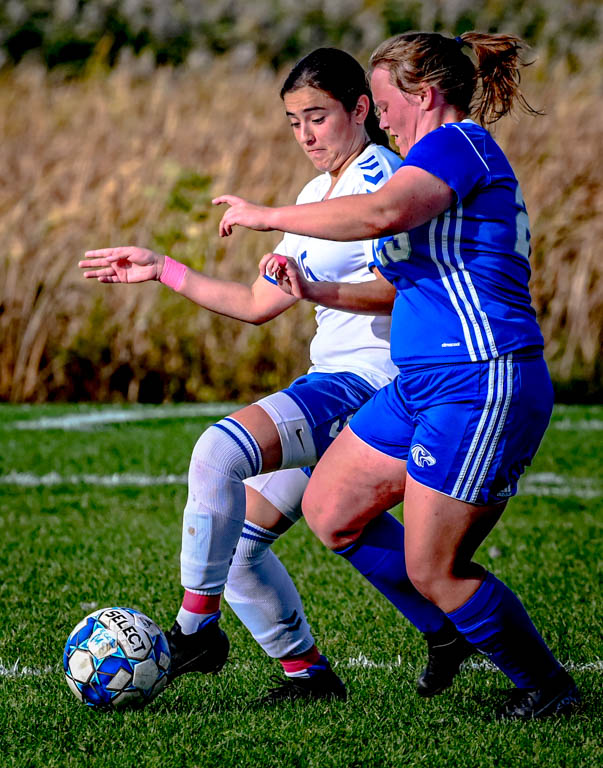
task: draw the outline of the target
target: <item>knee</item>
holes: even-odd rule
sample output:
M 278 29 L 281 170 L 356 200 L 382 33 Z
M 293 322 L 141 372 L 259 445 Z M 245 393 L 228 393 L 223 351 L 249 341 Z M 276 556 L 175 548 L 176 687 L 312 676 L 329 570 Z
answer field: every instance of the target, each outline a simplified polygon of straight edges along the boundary
M 308 521 L 308 526 L 317 537 L 328 549 L 337 550 L 345 546 L 336 530 L 334 530 L 328 519 L 321 515 L 321 516 L 312 519 L 312 522 Z
M 262 467 L 261 450 L 253 435 L 241 425 L 233 419 L 228 419 L 211 426 L 198 438 L 192 453 L 189 471 L 194 474 L 214 471 L 235 479 L 241 480 L 260 473 Z
M 332 550 L 342 549 L 352 543 L 357 537 L 360 531 L 344 530 L 339 523 L 343 516 L 336 498 L 318 497 L 314 494 L 309 486 L 302 503 L 302 510 L 308 526 L 321 542 L 328 548 Z
M 442 584 L 443 576 L 435 566 L 423 557 L 416 557 L 406 552 L 406 563 L 408 578 L 420 594 L 430 601 L 437 605 L 440 592 L 439 586 Z
M 205 472 L 208 468 L 215 469 L 219 469 L 224 462 L 224 456 L 229 457 L 234 451 L 234 442 L 230 434 L 222 431 L 215 425 L 210 425 L 198 438 L 193 449 L 191 456 L 189 469 L 193 471 L 198 471 Z
M 190 464 L 190 468 L 203 467 L 212 459 L 212 451 L 214 447 L 215 436 L 212 425 L 200 435 L 196 442 L 191 455 Z

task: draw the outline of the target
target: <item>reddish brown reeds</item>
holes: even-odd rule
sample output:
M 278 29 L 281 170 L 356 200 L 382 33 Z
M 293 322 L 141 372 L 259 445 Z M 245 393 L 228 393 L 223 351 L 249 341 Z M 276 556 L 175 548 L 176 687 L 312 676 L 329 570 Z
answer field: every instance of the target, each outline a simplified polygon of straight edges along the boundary
M 221 211 L 210 209 L 210 197 L 223 192 L 238 193 L 266 203 L 289 203 L 313 172 L 290 136 L 278 94 L 280 79 L 265 71 L 233 72 L 218 62 L 202 75 L 162 69 L 143 79 L 123 69 L 77 81 L 62 82 L 33 67 L 22 67 L 0 79 L 0 360 L 0 400 L 35 401 L 70 399 L 239 399 L 245 401 L 285 384 L 308 367 L 307 343 L 313 329 L 312 308 L 299 306 L 264 327 L 247 326 L 199 309 L 159 285 L 109 286 L 83 281 L 76 264 L 87 248 L 133 243 L 161 248 L 216 277 L 252 282 L 259 258 L 277 243 L 278 235 L 242 231 L 223 241 L 216 234 Z M 534 71 L 527 83 L 528 97 L 548 115 L 503 124 L 497 133 L 520 177 L 532 222 L 534 298 L 545 335 L 547 356 L 557 381 L 595 381 L 600 374 L 599 352 L 602 305 L 599 247 L 603 239 L 603 186 L 599 165 L 601 76 L 597 69 L 573 78 L 559 70 L 544 74 Z

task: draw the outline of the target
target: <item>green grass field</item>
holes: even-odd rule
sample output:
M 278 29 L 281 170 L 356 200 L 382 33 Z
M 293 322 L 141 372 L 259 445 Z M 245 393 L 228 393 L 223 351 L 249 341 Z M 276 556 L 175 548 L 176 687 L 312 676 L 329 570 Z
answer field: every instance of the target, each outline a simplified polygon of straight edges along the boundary
M 601 622 L 597 611 L 603 481 L 599 470 L 603 432 L 603 407 L 558 407 L 538 457 L 500 523 L 480 551 L 478 559 L 517 591 L 558 657 L 573 673 L 584 695 L 583 708 L 572 719 L 498 724 L 491 717 L 508 683 L 500 673 L 479 660 L 468 663 L 450 691 L 428 702 L 414 694 L 414 681 L 424 659 L 424 643 L 415 630 L 347 564 L 325 550 L 301 522 L 274 547 L 297 581 L 317 640 L 348 686 L 348 703 L 293 703 L 272 710 L 254 707 L 254 698 L 268 687 L 279 665 L 265 656 L 226 606 L 222 623 L 233 645 L 229 662 L 219 675 L 182 677 L 144 710 L 99 714 L 78 703 L 65 684 L 60 659 L 69 630 L 96 606 L 120 605 L 138 608 L 168 628 L 180 603 L 179 556 L 181 513 L 186 495 L 185 477 L 190 453 L 198 434 L 225 409 L 203 415 L 193 407 L 2 406 L 0 413 L 0 767 L 63 766 L 173 768 L 200 766 L 349 768 L 379 766 L 422 766 L 466 768 L 545 766 L 593 766 L 601 764 Z

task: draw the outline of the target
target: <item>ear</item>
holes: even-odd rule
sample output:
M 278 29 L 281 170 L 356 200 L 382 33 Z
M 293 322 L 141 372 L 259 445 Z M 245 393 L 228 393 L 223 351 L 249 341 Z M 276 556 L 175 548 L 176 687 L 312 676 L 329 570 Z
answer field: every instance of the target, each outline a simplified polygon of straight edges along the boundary
M 438 91 L 432 86 L 423 85 L 419 93 L 420 102 L 419 105 L 420 109 L 424 111 L 429 111 L 435 107 L 438 99 Z
M 365 122 L 369 113 L 370 109 L 370 102 L 369 98 L 366 94 L 362 94 L 358 99 L 356 106 L 353 112 L 353 116 L 357 124 L 361 124 Z

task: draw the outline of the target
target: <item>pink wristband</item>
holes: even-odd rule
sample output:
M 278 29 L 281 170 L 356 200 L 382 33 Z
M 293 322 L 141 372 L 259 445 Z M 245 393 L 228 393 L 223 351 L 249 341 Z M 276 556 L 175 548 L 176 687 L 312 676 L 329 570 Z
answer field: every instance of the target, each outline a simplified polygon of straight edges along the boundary
M 181 288 L 187 268 L 186 265 L 172 259 L 166 255 L 162 272 L 159 278 L 160 282 L 177 291 Z

